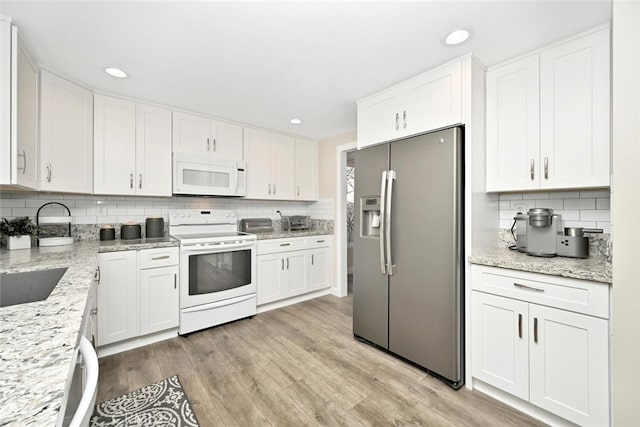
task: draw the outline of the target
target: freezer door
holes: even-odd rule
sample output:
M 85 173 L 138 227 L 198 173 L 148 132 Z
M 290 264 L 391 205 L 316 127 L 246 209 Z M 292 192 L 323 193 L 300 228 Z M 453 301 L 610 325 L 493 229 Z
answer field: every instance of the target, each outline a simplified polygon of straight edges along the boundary
M 461 130 L 454 128 L 393 143 L 390 149 L 390 169 L 395 172 L 391 210 L 386 214 L 391 215 L 391 259 L 395 266 L 389 280 L 389 350 L 430 370 L 453 382 L 461 381 L 461 303 L 462 196 Z
M 353 319 L 353 334 L 388 349 L 388 276 L 382 273 L 381 267 L 380 244 L 381 234 L 375 236 L 370 225 L 363 222 L 363 200 L 368 199 L 381 198 L 381 182 L 382 174 L 388 169 L 388 156 L 389 144 L 384 144 L 355 152 L 355 193 L 354 197 L 355 209 L 354 248 Z

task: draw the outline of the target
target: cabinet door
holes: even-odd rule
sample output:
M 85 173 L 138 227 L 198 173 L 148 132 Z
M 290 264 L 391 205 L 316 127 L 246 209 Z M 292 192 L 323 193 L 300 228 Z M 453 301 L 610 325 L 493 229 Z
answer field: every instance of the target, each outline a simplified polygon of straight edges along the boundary
M 93 96 L 90 91 L 45 71 L 41 71 L 40 144 L 40 189 L 44 191 L 52 191 L 93 194 Z
M 168 329 L 178 327 L 179 301 L 178 278 L 178 266 L 171 266 L 168 267 L 145 269 L 139 271 L 140 301 L 139 309 L 140 317 L 140 335 L 143 335 Z
M 211 154 L 211 123 L 210 119 L 204 117 L 178 112 L 173 112 L 173 151 L 178 152 L 193 152 Z
M 610 185 L 609 166 L 610 137 L 609 132 L 610 105 L 609 54 L 609 29 L 604 29 L 594 33 L 545 51 L 540 54 L 540 82 L 541 92 L 540 111 L 541 117 L 540 148 L 543 171 L 540 188 L 602 187 Z
M 138 298 L 136 256 L 136 251 L 121 251 L 119 252 L 102 253 L 98 255 L 98 261 L 100 280 L 98 284 L 98 345 L 104 345 L 124 340 L 138 335 Z
M 295 180 L 295 141 L 293 138 L 277 134 L 273 134 L 271 154 L 271 181 L 273 185 L 273 198 L 284 200 L 295 200 L 294 182 Z
M 608 372 L 609 368 L 608 351 L 608 320 L 573 313 L 561 310 L 530 304 L 530 402 L 540 407 L 580 425 L 600 426 L 609 425 L 609 389 Z
M 538 189 L 540 181 L 539 140 L 539 56 L 536 54 L 518 61 L 493 69 L 486 74 L 487 112 L 486 170 L 487 178 L 487 191 L 508 191 Z
M 462 64 L 460 60 L 437 68 L 411 79 L 403 84 L 403 92 L 400 111 L 400 132 L 405 136 L 412 135 L 456 124 L 462 123 Z
M 315 290 L 330 287 L 332 283 L 331 277 L 333 272 L 332 267 L 332 251 L 330 247 L 309 250 L 309 261 L 310 265 L 309 270 L 309 290 Z
M 142 104 L 136 104 L 136 169 L 135 186 L 137 195 L 152 196 L 165 196 L 170 197 L 172 193 L 171 134 L 171 111 L 153 106 Z
M 285 266 L 287 274 L 286 296 L 293 296 L 302 294 L 308 291 L 308 251 L 300 251 L 290 252 L 282 255 L 285 257 Z
M 17 153 L 18 162 L 16 183 L 22 186 L 35 189 L 38 185 L 37 140 L 37 69 L 27 55 L 22 43 L 18 43 L 17 62 Z
M 266 132 L 249 128 L 244 128 L 244 156 L 246 163 L 246 197 L 258 199 L 272 198 L 273 189 L 273 185 L 270 174 L 271 170 L 271 155 L 272 135 Z
M 400 118 L 398 89 L 392 88 L 379 94 L 371 96 L 357 103 L 357 148 L 360 149 L 372 145 L 392 140 L 403 136 L 400 132 Z
M 211 145 L 212 154 L 218 156 L 239 160 L 243 160 L 243 130 L 242 126 L 229 123 L 212 120 L 211 123 L 211 135 L 213 139 Z
M 472 376 L 527 401 L 529 395 L 529 379 L 528 332 L 527 324 L 528 314 L 528 303 L 474 291 L 472 291 Z
M 295 140 L 295 198 L 298 200 L 318 200 L 318 145 L 317 141 Z
M 94 193 L 99 194 L 117 194 L 132 195 L 136 193 L 136 107 L 134 102 L 97 94 L 94 97 Z
M 278 300 L 285 297 L 284 278 L 286 274 L 285 267 L 285 260 L 281 254 L 274 254 L 270 255 L 265 255 L 257 256 L 257 303 L 258 305 Z

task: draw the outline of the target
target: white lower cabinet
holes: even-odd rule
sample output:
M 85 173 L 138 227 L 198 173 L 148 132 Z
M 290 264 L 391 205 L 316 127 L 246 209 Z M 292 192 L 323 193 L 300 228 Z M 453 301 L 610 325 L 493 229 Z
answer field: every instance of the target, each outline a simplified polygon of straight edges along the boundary
M 331 236 L 313 236 L 292 238 L 263 240 L 258 242 L 257 269 L 258 278 L 257 287 L 257 304 L 262 305 L 301 295 L 330 287 L 332 270 L 331 255 Z
M 99 269 L 97 318 L 98 324 L 98 346 L 103 346 L 178 327 L 179 304 L 178 249 L 174 248 L 162 248 L 101 253 L 97 256 Z
M 609 426 L 609 337 L 608 310 L 602 319 L 602 304 L 608 306 L 608 285 L 487 267 L 472 266 L 472 373 L 473 377 L 560 417 L 583 426 Z M 576 312 L 550 306 L 566 306 L 581 303 Z M 605 301 L 595 301 L 604 297 Z

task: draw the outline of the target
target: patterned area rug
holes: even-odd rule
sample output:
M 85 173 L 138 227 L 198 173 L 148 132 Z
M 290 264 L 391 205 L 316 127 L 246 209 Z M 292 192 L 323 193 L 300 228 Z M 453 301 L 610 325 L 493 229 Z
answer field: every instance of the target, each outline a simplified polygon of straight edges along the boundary
M 151 384 L 129 393 L 97 405 L 90 424 L 93 427 L 116 426 L 120 427 L 153 426 L 197 427 L 199 425 L 185 392 L 177 376 L 173 376 L 155 383 Z

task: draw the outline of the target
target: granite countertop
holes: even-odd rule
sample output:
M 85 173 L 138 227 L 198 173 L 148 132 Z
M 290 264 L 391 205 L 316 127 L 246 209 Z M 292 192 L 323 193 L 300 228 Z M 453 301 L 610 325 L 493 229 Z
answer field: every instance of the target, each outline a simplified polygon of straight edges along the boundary
M 530 256 L 507 248 L 495 248 L 469 257 L 469 263 L 544 274 L 587 280 L 611 284 L 612 280 L 611 272 L 607 265 L 606 258 L 601 256 L 584 259 L 580 259 L 561 257 L 546 258 Z
M 4 249 L 0 250 L 0 281 L 5 274 L 63 267 L 69 268 L 49 297 L 43 301 L 0 308 L 0 391 L 0 425 L 39 426 L 56 424 L 67 383 L 71 376 L 84 311 L 97 263 L 97 253 L 171 246 L 177 246 L 178 242 L 169 238 L 144 240 L 100 242 L 96 241 L 82 242 L 67 246 L 48 247 L 9 251 Z
M 293 231 L 280 231 L 266 232 L 252 233 L 257 236 L 257 240 L 277 239 L 282 238 L 287 238 L 300 237 L 322 235 L 332 235 L 333 233 L 327 230 L 323 230 L 313 229 L 315 230 Z

